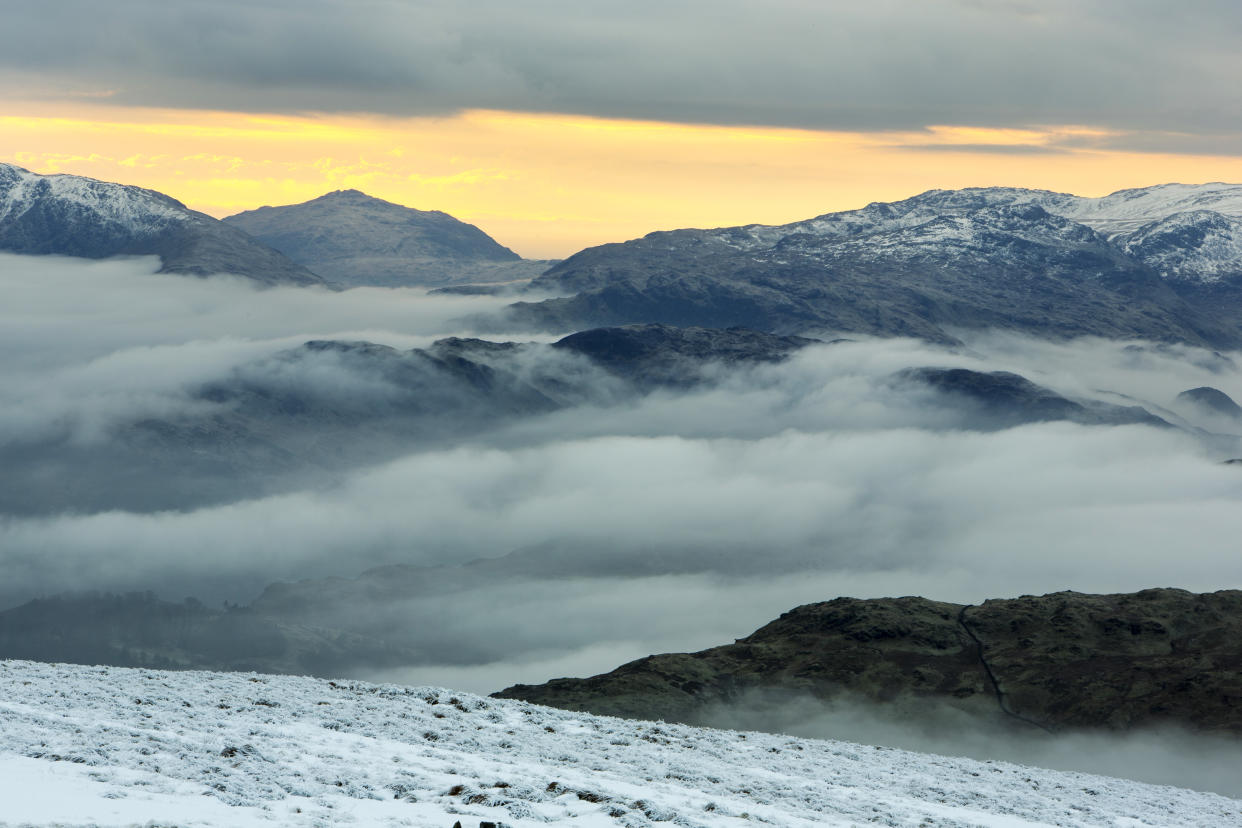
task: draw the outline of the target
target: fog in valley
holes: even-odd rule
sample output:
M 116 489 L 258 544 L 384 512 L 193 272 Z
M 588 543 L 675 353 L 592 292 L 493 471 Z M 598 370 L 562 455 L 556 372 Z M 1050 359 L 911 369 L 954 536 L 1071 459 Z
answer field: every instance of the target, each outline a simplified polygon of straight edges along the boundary
M 154 258 L 102 261 L 0 255 L 0 351 L 0 455 L 4 460 L 0 610 L 66 591 L 153 592 L 165 600 L 252 604 L 319 627 L 386 636 L 395 656 L 352 663 L 351 676 L 491 692 L 509 684 L 600 672 L 649 653 L 698 649 L 740 638 L 795 605 L 844 596 L 921 595 L 954 603 L 1053 591 L 1120 592 L 1165 585 L 1200 591 L 1241 587 L 1242 467 L 1223 462 L 1242 455 L 1242 422 L 1176 398 L 1187 389 L 1209 385 L 1242 400 L 1242 356 L 1177 346 L 1095 340 L 1052 342 L 964 331 L 956 348 L 903 340 L 837 339 L 833 331 L 804 332 L 824 340 L 779 360 L 740 365 L 686 364 L 686 381 L 646 389 L 577 353 L 549 347 L 557 334 L 501 333 L 503 298 L 431 295 L 415 289 L 257 289 L 240 280 L 158 276 Z M 1022 423 L 902 377 L 900 371 L 925 367 L 1014 372 L 1064 397 L 1093 406 L 1142 406 L 1165 424 Z M 440 385 L 443 375 L 384 350 L 399 370 L 372 370 L 373 351 L 305 346 L 305 342 L 369 342 L 406 352 L 451 336 L 531 343 L 486 355 L 487 379 Z M 852 711 L 813 711 L 791 726 L 792 706 L 773 724 L 761 710 L 722 712 L 714 723 L 883 742 L 896 726 Z M 234 461 L 220 468 L 165 450 L 155 436 L 192 433 L 205 457 L 220 449 Z M 253 431 L 260 403 L 281 414 L 274 434 Z M 944 743 L 905 727 L 902 746 L 944 750 Z M 1026 755 L 1055 766 L 1056 755 L 1094 752 L 1061 744 Z M 977 756 L 992 750 L 982 738 L 960 748 Z
M 784 733 L 801 737 L 834 739 L 925 752 L 1013 762 L 1019 764 L 1115 776 L 1192 789 L 1213 791 L 1234 797 L 1242 796 L 1242 783 L 1236 771 L 1242 761 L 1242 747 L 1234 737 L 1190 732 L 1176 727 L 1138 729 L 1123 733 L 1052 733 L 999 717 L 992 727 L 981 727 L 978 720 L 950 707 L 929 701 L 915 709 L 892 711 L 860 699 L 843 698 L 828 702 L 804 696 L 752 694 L 733 705 L 716 707 L 705 712 L 700 723 L 711 727 Z

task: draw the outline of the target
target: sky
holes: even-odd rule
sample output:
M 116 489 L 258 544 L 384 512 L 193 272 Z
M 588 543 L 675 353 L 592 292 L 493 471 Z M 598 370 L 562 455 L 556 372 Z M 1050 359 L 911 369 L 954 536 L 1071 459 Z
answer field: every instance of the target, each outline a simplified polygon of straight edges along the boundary
M 1194 0 L 1174 6 L 1152 0 L 992 0 L 881 0 L 864 4 L 805 0 L 630 2 L 387 0 L 178 0 L 118 0 L 104 13 L 87 0 L 56 0 L 9 9 L 0 36 L 0 159 L 42 173 L 64 172 L 152 187 L 217 217 L 260 206 L 301 202 L 334 189 L 354 188 L 419 209 L 439 209 L 476 224 L 527 258 L 563 257 L 583 247 L 675 227 L 785 222 L 940 188 L 999 185 L 1037 187 L 1091 196 L 1160 182 L 1242 181 L 1241 6 L 1230 0 Z

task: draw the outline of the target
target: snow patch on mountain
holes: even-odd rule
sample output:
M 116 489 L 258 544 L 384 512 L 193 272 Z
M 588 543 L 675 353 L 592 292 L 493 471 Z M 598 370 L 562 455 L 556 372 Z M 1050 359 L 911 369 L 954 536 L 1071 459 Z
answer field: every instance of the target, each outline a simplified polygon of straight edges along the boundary
M 1219 283 L 1230 277 L 1242 276 L 1242 220 L 1207 210 L 1196 210 L 1176 214 L 1145 225 L 1136 231 L 1119 238 L 1125 250 L 1154 268 L 1166 279 L 1203 284 Z
M 960 215 L 990 208 L 1036 206 L 1052 214 L 1086 225 L 1110 238 L 1179 213 L 1196 210 L 1211 210 L 1227 216 L 1242 217 L 1242 185 L 1213 183 L 1200 185 L 1168 184 L 1145 188 L 1124 190 L 1099 198 L 1089 198 L 1043 190 L 997 187 L 954 190 L 932 190 L 902 201 L 890 203 L 872 203 L 861 209 L 832 213 L 785 225 L 751 225 L 706 231 L 710 237 L 741 251 L 768 247 L 793 234 L 807 234 L 827 239 L 855 239 L 918 226 L 952 215 Z
M 134 236 L 153 235 L 173 224 L 189 222 L 190 216 L 186 207 L 172 198 L 150 190 L 67 174 L 40 175 L 11 164 L 0 164 L 0 222 L 16 218 L 49 199 L 55 200 L 60 211 L 77 210 L 90 215 L 96 220 L 125 228 Z
M 161 824 L 236 826 L 353 824 L 443 826 L 489 821 L 515 828 L 553 824 L 582 826 L 737 825 L 743 820 L 777 826 L 916 825 L 958 826 L 1242 826 L 1242 802 L 1215 795 L 1095 776 L 850 744 L 597 717 L 443 690 L 246 674 L 167 672 L 0 661 L 0 825 Z
M 1197 185 L 1172 183 L 1140 188 L 1122 190 L 1100 198 L 1078 198 L 1071 208 L 1060 214 L 1091 226 L 1110 237 L 1137 229 L 1146 224 L 1180 213 L 1202 210 L 1208 210 L 1228 216 L 1242 217 L 1242 185 L 1216 182 Z M 1049 206 L 1049 212 L 1059 212 Z

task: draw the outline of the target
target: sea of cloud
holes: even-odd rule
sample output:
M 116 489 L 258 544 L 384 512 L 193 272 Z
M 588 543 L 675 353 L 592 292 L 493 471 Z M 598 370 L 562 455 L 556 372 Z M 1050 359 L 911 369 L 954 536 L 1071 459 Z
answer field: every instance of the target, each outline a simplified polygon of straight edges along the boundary
M 796 604 L 836 597 L 912 594 L 963 602 L 1065 589 L 1105 593 L 1168 585 L 1198 590 L 1241 587 L 1242 471 L 1224 463 L 1236 441 L 1207 440 L 1193 429 L 1229 426 L 1174 400 L 1185 389 L 1208 384 L 1242 398 L 1242 374 L 1237 357 L 1188 348 L 1091 340 L 1048 342 L 997 334 L 974 335 L 954 350 L 907 340 L 862 340 L 807 348 L 781 364 L 724 370 L 695 389 L 622 395 L 611 379 L 577 359 L 538 365 L 608 389 L 550 414 L 504 417 L 453 444 L 411 444 L 383 460 L 272 494 L 162 511 L 62 509 L 0 516 L 3 606 L 67 590 L 155 590 L 165 596 L 250 602 L 269 582 L 355 576 L 379 565 L 452 568 L 487 558 L 452 590 L 390 597 L 379 605 L 324 606 L 325 618 L 404 625 L 422 654 L 410 680 L 458 682 L 477 690 L 599 669 L 645 653 L 727 643 Z M 242 280 L 160 276 L 152 259 L 91 261 L 0 255 L 0 444 L 35 446 L 23 461 L 38 468 L 41 438 L 106 444 L 117 425 L 152 416 L 192 415 L 205 404 L 190 391 L 310 339 L 368 340 L 400 348 L 421 347 L 442 336 L 472 334 L 471 321 L 504 305 L 496 298 L 435 296 L 413 289 L 256 289 Z M 929 393 L 890 380 L 894 371 L 923 364 L 1014 371 L 1066 395 L 1142 404 L 1184 428 L 1036 423 L 1002 430 L 973 428 L 968 416 Z M 345 367 L 320 367 L 290 381 L 316 383 L 325 396 L 361 393 Z

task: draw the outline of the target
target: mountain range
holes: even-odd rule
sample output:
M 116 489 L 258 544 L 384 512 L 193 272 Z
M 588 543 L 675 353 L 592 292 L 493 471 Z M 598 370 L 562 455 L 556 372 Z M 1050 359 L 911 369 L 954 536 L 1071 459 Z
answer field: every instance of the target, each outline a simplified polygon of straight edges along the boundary
M 23 254 L 50 254 L 91 258 L 132 255 L 160 256 L 161 272 L 205 276 L 222 272 L 243 276 L 264 285 L 405 286 L 436 286 L 466 282 L 504 283 L 516 280 L 524 282 L 546 269 L 553 262 L 524 260 L 477 228 L 438 211 L 420 211 L 383 201 L 354 190 L 332 192 L 303 204 L 261 208 L 217 220 L 157 191 L 65 174 L 39 175 L 12 164 L 0 164 L 0 250 Z
M 1123 191 L 1097 200 L 1037 190 L 994 188 L 928 192 L 900 202 L 881 203 L 780 226 L 751 225 L 719 229 L 660 231 L 632 241 L 590 248 L 568 258 L 533 281 L 529 289 L 561 298 L 515 305 L 512 318 L 538 327 L 567 328 L 647 322 L 717 326 L 741 325 L 779 333 L 857 333 L 953 341 L 955 331 L 987 328 L 1011 330 L 1054 338 L 1086 335 L 1236 347 L 1242 340 L 1242 185 L 1209 184 L 1196 186 L 1170 185 Z
M 758 225 L 656 232 L 632 241 L 588 248 L 559 263 L 523 260 L 478 229 L 441 212 L 414 210 L 351 190 L 333 192 L 303 204 L 260 208 L 217 221 L 156 192 L 67 175 L 39 176 L 12 165 L 0 166 L 0 250 L 80 256 L 160 255 L 164 271 L 201 275 L 232 271 L 266 284 L 415 285 L 457 287 L 479 282 L 554 298 L 514 303 L 499 324 L 560 331 L 643 323 L 722 328 L 741 326 L 776 334 L 909 336 L 940 343 L 954 342 L 960 330 L 999 329 L 1055 338 L 1089 335 L 1232 348 L 1242 344 L 1242 184 L 1162 185 L 1088 198 L 1046 191 L 1009 188 L 933 190 L 899 202 L 880 203 L 779 226 Z

